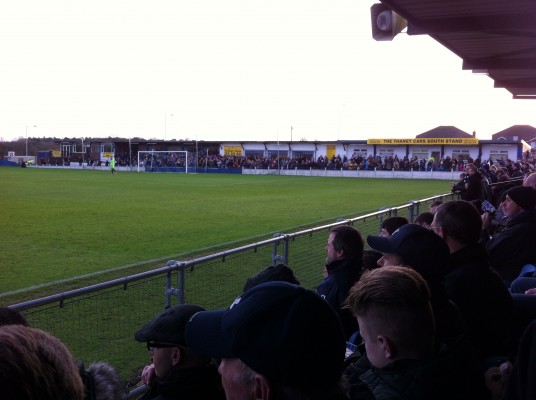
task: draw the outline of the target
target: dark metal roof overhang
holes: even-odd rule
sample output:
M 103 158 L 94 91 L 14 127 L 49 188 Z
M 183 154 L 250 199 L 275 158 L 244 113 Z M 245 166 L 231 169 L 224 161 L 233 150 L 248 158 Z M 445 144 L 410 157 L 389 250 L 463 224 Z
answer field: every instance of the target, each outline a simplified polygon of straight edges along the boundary
M 484 73 L 494 80 L 494 87 L 507 89 L 517 99 L 536 99 L 536 0 L 380 0 L 408 21 L 408 34 L 427 34 L 463 59 L 463 69 L 470 70 L 476 73 Z

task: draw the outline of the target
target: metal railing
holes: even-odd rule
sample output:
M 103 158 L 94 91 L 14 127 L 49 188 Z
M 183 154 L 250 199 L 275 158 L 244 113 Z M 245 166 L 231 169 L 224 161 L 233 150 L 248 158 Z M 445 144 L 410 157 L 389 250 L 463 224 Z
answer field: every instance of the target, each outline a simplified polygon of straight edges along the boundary
M 384 218 L 395 215 L 405 216 L 411 221 L 434 200 L 456 198 L 456 194 L 446 193 L 402 205 L 312 228 L 290 233 L 280 233 L 269 239 L 195 258 L 182 260 L 170 260 L 164 267 L 130 276 L 9 306 L 24 313 L 32 326 L 48 331 L 62 340 L 71 350 L 75 358 L 84 360 L 86 366 L 95 361 L 108 362 L 116 368 L 124 380 L 132 383 L 138 381 L 141 369 L 148 361 L 145 345 L 134 341 L 134 333 L 167 306 L 185 303 L 197 304 L 207 309 L 224 309 L 242 292 L 245 281 L 269 265 L 283 263 L 291 267 L 304 287 L 314 289 L 321 282 L 325 258 L 325 245 L 330 229 L 337 225 L 351 224 L 364 236 L 378 234 L 380 225 Z

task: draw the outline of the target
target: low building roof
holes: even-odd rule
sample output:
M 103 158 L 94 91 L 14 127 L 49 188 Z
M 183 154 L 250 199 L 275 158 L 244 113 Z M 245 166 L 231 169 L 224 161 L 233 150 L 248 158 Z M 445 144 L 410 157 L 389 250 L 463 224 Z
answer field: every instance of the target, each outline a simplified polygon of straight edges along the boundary
M 515 125 L 496 133 L 492 135 L 492 140 L 514 140 L 514 136 L 529 143 L 530 142 L 536 141 L 536 128 L 530 125 Z
M 471 138 L 474 136 L 459 129 L 454 126 L 439 126 L 428 131 L 422 133 L 416 136 L 416 138 Z

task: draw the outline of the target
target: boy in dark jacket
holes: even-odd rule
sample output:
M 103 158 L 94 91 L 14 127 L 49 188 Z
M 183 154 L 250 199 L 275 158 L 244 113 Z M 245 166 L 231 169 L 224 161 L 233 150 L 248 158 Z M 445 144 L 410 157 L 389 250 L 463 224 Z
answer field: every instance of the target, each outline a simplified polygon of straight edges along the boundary
M 345 369 L 345 375 L 351 386 L 351 399 L 370 399 L 386 400 L 397 399 L 482 399 L 487 395 L 483 377 L 479 375 L 476 362 L 471 355 L 471 349 L 463 339 L 442 345 L 434 343 L 435 322 L 430 301 L 430 292 L 424 279 L 415 271 L 409 268 L 393 266 L 388 266 L 365 272 L 357 284 L 351 289 L 348 299 L 348 305 L 357 317 L 366 353 Z

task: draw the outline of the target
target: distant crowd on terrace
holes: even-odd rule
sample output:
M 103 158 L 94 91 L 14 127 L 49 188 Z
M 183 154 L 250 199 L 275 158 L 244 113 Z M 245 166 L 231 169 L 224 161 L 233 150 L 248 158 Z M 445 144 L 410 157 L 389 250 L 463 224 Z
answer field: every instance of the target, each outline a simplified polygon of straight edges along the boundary
M 261 155 L 233 156 L 211 155 L 207 156 L 203 153 L 199 153 L 197 165 L 201 168 L 228 168 L 293 169 L 361 170 L 369 170 L 434 171 L 464 171 L 466 164 L 473 164 L 479 169 L 496 164 L 501 167 L 507 168 L 509 175 L 515 178 L 517 170 L 522 176 L 536 170 L 535 159 L 533 155 L 527 152 L 516 162 L 509 160 L 501 160 L 494 162 L 490 160 L 482 161 L 480 157 L 474 159 L 470 157 L 466 160 L 452 158 L 448 156 L 436 160 L 432 157 L 428 160 L 405 156 L 401 160 L 397 155 L 383 158 L 379 155 L 366 157 L 360 156 L 347 157 L 338 155 L 330 158 L 322 155 L 316 159 L 306 156 L 298 156 L 291 158 L 285 156 L 265 157 Z M 167 157 L 161 157 L 155 158 L 155 166 L 164 167 L 184 166 L 184 159 L 177 158 L 175 154 L 171 154 Z M 118 155 L 119 165 L 128 165 L 128 158 L 126 153 L 125 155 Z M 195 165 L 194 155 L 192 153 L 188 165 Z
M 265 157 L 259 154 L 242 156 L 229 156 L 214 154 L 207 155 L 204 151 L 199 152 L 196 165 L 195 153 L 188 153 L 188 167 L 210 168 L 287 169 L 357 170 L 434 171 L 464 171 L 466 164 L 474 164 L 478 169 L 486 170 L 493 165 L 506 169 L 510 177 L 525 175 L 536 170 L 535 156 L 529 152 L 524 153 L 522 158 L 517 161 L 507 160 L 483 160 L 479 157 L 465 159 L 446 156 L 437 160 L 431 157 L 427 160 L 416 156 L 399 158 L 398 155 L 385 157 L 369 155 L 365 157 L 360 155 L 350 157 L 337 155 L 330 158 L 322 155 L 315 159 L 308 155 L 300 155 L 290 158 L 286 156 L 277 156 Z M 184 158 L 178 157 L 176 153 L 171 152 L 166 156 L 161 154 L 155 155 L 152 162 L 150 157 L 140 160 L 140 166 L 171 167 L 184 167 Z M 115 154 L 116 165 L 121 167 L 138 166 L 137 156 L 131 158 L 128 152 Z M 56 159 L 66 165 L 77 163 L 82 166 L 82 157 L 76 160 L 68 158 Z M 86 160 L 88 166 L 103 166 L 108 164 L 93 160 Z M 40 165 L 60 165 L 49 160 L 42 159 Z

